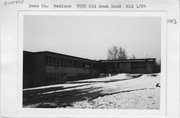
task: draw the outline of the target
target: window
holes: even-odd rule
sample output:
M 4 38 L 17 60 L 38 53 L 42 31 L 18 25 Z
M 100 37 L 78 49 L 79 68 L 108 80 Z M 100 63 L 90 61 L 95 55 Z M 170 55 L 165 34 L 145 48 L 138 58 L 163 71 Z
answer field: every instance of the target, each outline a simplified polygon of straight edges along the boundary
M 69 63 L 71 64 L 68 66 L 73 67 L 73 61 L 71 59 Z
M 51 57 L 53 58 L 53 66 L 56 65 L 56 58 L 55 57 Z
M 60 66 L 61 66 L 61 62 L 59 61 L 61 61 L 60 58 L 57 58 L 57 65 Z
M 59 60 L 57 57 L 47 56 L 46 57 L 46 64 L 50 66 L 55 66 L 60 65 L 60 61 Z
M 46 56 L 46 64 L 51 66 L 53 63 L 52 57 L 50 56 Z
M 133 63 L 132 66 L 132 68 L 137 69 L 142 69 L 146 68 L 146 64 L 144 63 Z
M 62 67 L 65 67 L 65 60 L 63 59 L 61 59 L 62 65 Z
M 87 62 L 85 65 L 85 68 L 90 68 L 90 66 Z
M 76 61 L 73 61 L 73 67 L 76 67 Z

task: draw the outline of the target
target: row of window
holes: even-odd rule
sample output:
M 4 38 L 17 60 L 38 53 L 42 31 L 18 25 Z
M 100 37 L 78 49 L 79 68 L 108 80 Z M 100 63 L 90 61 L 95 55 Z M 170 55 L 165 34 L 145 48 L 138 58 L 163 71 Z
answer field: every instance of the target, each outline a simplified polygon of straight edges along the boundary
M 46 79 L 46 80 L 48 84 L 52 84 L 58 82 L 63 82 L 64 80 L 65 75 L 66 77 L 66 73 L 48 73 Z
M 46 64 L 50 66 L 55 66 L 68 67 L 83 68 L 90 68 L 90 64 L 88 63 L 77 61 L 76 60 L 64 59 L 51 56 L 46 56 Z
M 109 67 L 107 68 L 113 69 L 118 68 L 122 68 L 129 65 L 122 64 L 124 65 L 120 64 L 117 64 L 113 63 L 111 64 L 106 65 Z M 146 68 L 146 64 L 144 63 L 134 63 L 130 66 L 134 69 L 138 68 L 136 69 L 140 68 L 139 69 L 141 68 L 143 68 L 141 69 Z
M 146 67 L 146 63 L 133 63 L 132 66 L 133 69 L 145 69 Z
M 132 68 L 135 69 L 145 69 L 146 67 L 146 65 L 133 65 Z
M 91 76 L 88 74 L 81 74 L 73 73 L 69 74 L 65 73 L 47 73 L 47 75 L 46 80 L 48 84 L 61 83 L 62 83 L 69 80 L 74 80 L 83 79 L 81 78 L 85 79 Z

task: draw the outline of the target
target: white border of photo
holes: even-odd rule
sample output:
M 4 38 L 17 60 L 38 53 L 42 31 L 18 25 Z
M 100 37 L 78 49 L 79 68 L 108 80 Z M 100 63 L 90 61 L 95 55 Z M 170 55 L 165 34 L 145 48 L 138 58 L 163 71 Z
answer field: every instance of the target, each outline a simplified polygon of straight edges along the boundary
M 68 11 L 60 11 L 62 12 L 54 11 L 19 11 L 19 15 L 18 44 L 18 73 L 17 82 L 18 86 L 17 88 L 18 92 L 17 99 L 17 105 L 18 110 L 17 111 L 18 117 L 24 117 L 28 116 L 35 117 L 49 117 L 47 116 L 56 117 L 64 116 L 69 117 L 86 117 L 84 116 L 93 117 L 132 117 L 136 116 L 141 117 L 158 117 L 167 115 L 167 98 L 166 94 L 167 90 L 167 85 L 166 81 L 167 77 L 167 54 L 167 39 L 166 41 L 167 32 L 166 28 L 167 24 L 167 12 L 134 12 L 102 11 L 85 11 L 81 12 L 77 11 L 78 12 Z M 45 15 L 52 16 L 56 15 L 65 16 L 85 16 L 83 17 L 90 16 L 116 16 L 129 17 L 127 16 L 136 17 L 160 17 L 161 19 L 161 86 L 160 105 L 160 110 L 149 110 L 127 109 L 65 109 L 43 108 L 23 108 L 22 105 L 22 100 L 23 102 L 22 95 L 22 65 L 23 59 L 22 61 L 23 51 L 23 27 L 24 15 Z

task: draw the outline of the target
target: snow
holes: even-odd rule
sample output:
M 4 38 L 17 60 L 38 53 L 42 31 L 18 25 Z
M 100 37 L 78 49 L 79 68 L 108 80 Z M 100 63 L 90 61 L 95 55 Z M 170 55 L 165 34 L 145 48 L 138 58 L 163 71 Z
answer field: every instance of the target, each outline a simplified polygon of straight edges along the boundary
M 23 89 L 23 91 L 34 90 L 42 89 L 46 89 L 56 87 L 71 87 L 79 85 L 84 85 L 82 84 L 72 84 L 74 85 L 66 84 L 57 84 L 55 85 L 51 85 L 38 87 L 31 88 Z
M 124 79 L 133 78 L 129 76 L 129 78 L 127 74 L 123 73 L 122 74 L 118 74 L 114 76 L 109 75 L 108 77 L 97 78 L 84 80 L 80 80 L 77 82 L 81 82 L 92 81 L 107 81 L 111 80 Z M 136 75 L 135 73 L 134 75 Z
M 160 107 L 160 99 L 159 101 L 160 95 L 160 88 L 158 88 L 157 89 L 156 84 L 160 82 L 159 75 L 160 74 L 156 74 L 157 76 L 155 77 L 148 74 L 145 74 L 140 77 L 135 79 L 131 79 L 127 81 L 123 81 L 115 83 L 107 84 L 98 84 L 94 86 L 100 86 L 102 87 L 103 93 L 108 93 L 108 94 L 102 97 L 98 97 L 94 99 L 89 101 L 85 101 L 77 102 L 73 104 L 73 108 L 82 108 L 101 109 L 115 109 L 113 108 L 120 109 L 159 109 Z M 124 73 L 123 75 L 118 75 L 113 77 L 113 78 L 120 77 L 125 77 Z M 109 95 L 107 95 L 111 93 L 111 91 L 115 92 L 118 94 Z
M 127 74 L 123 73 L 114 76 L 110 76 L 101 78 L 96 78 L 69 82 L 62 84 L 48 86 L 26 89 L 22 91 L 25 93 L 30 91 L 33 96 L 39 96 L 39 98 L 33 98 L 36 102 L 39 99 L 39 102 L 33 103 L 28 103 L 28 105 L 24 105 L 24 107 L 36 107 L 43 106 L 61 108 L 70 108 L 93 109 L 160 109 L 160 87 L 156 87 L 157 84 L 160 83 L 160 73 L 150 74 Z M 29 97 L 25 97 L 25 101 L 32 101 Z M 54 87 L 62 87 L 55 89 L 48 89 Z M 41 100 L 44 95 L 44 101 Z
M 73 104 L 73 108 L 80 108 L 97 109 L 158 109 L 160 108 L 159 95 L 160 90 L 159 88 L 157 89 L 152 89 L 136 91 L 124 93 L 120 93 L 113 95 L 108 95 L 103 97 L 99 97 L 91 101 L 87 101 L 77 102 Z M 70 108 L 69 106 L 68 108 Z

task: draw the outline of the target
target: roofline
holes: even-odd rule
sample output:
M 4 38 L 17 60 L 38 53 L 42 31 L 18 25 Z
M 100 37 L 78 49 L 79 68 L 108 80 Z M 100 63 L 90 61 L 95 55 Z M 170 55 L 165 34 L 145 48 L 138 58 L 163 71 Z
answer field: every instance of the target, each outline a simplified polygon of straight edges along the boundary
M 90 61 L 96 61 L 94 60 L 88 59 L 74 56 L 63 54 L 55 52 L 47 51 L 41 51 L 35 52 L 27 51 L 23 51 L 26 52 L 35 54 L 42 53 L 49 53 L 59 55 L 73 58 L 85 60 Z
M 118 59 L 121 60 L 156 60 L 156 58 L 139 58 L 137 59 Z M 113 60 L 107 59 L 109 60 L 100 60 L 103 61 L 115 61 L 117 60 Z
M 26 51 L 22 51 L 25 52 L 34 54 L 43 53 L 48 53 L 64 56 L 74 58 L 85 60 L 90 61 L 99 62 L 103 62 L 101 63 L 106 62 L 131 62 L 135 61 L 135 62 L 150 61 L 154 61 L 157 59 L 155 58 L 147 58 L 133 59 L 127 59 L 113 60 L 93 60 L 79 57 L 68 55 L 54 52 L 48 51 L 40 51 L 36 52 Z
M 157 59 L 155 58 L 141 58 L 139 59 L 128 59 L 114 60 L 99 60 L 103 63 L 104 62 L 136 62 L 149 61 L 155 61 Z

